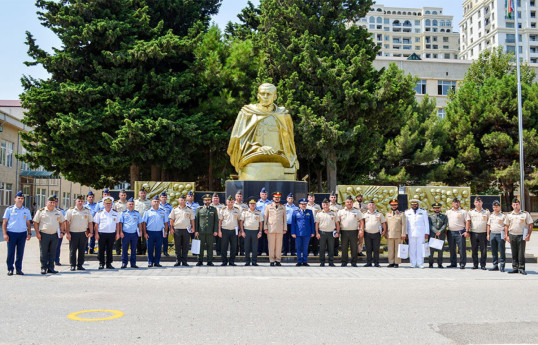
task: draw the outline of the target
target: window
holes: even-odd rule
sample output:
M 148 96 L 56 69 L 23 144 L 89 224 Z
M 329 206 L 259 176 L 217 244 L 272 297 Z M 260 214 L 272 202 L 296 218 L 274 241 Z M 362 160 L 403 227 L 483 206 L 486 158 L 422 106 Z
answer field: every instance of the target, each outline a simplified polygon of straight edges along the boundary
M 12 184 L 5 183 L 1 182 L 3 183 L 0 183 L 0 205 L 4 206 L 8 206 L 12 204 Z
M 431 26 L 431 22 L 430 19 L 426 19 L 425 24 L 427 26 Z
M 438 81 L 438 95 L 448 95 L 449 91 L 451 90 L 455 91 L 456 87 L 456 81 L 448 81 L 442 80 L 444 81 Z
M 388 18 L 384 18 L 384 24 L 389 24 L 390 23 Z
M 370 23 L 375 23 L 375 17 L 370 17 L 369 20 Z
M 71 207 L 70 193 L 63 192 L 62 198 L 62 202 L 64 209 L 69 209 L 67 208 Z
M 447 43 L 448 41 L 449 43 L 449 38 L 447 37 L 443 37 L 443 42 Z
M 37 207 L 40 208 L 45 207 L 46 193 L 46 189 L 42 188 L 37 188 L 36 195 L 36 199 Z
M 449 53 L 445 53 L 444 56 L 445 59 L 450 59 L 450 54 Z
M 438 111 L 438 115 L 440 119 L 444 119 L 446 115 L 445 109 L 441 108 L 439 108 Z
M 5 166 L 8 167 L 12 167 L 13 165 L 13 159 L 14 143 L 8 141 L 2 140 L 0 146 L 0 164 Z
M 438 21 L 437 20 L 433 20 L 432 22 L 432 26 L 438 26 Z
M 415 37 L 415 42 L 420 42 L 420 37 Z
M 419 80 L 416 87 L 415 88 L 416 94 L 422 95 L 426 94 L 426 80 Z
M 384 20 L 380 17 L 376 17 L 378 18 L 376 20 L 378 24 L 381 24 L 383 21 Z
M 420 25 L 420 21 L 419 20 L 415 20 L 415 25 Z

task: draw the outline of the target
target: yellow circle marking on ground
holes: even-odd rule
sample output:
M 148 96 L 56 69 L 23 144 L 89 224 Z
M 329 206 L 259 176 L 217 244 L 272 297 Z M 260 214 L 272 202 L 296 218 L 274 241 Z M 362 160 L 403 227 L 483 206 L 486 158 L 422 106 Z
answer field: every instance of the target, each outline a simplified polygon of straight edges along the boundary
M 68 315 L 67 314 L 67 318 L 78 321 L 102 321 L 116 319 L 124 316 L 124 313 L 120 311 L 115 310 L 95 309 L 93 310 L 88 310 L 75 312 Z M 113 315 L 108 317 L 102 318 L 93 318 L 95 319 L 83 318 L 79 317 L 78 315 L 85 313 L 92 313 L 90 312 L 112 313 Z

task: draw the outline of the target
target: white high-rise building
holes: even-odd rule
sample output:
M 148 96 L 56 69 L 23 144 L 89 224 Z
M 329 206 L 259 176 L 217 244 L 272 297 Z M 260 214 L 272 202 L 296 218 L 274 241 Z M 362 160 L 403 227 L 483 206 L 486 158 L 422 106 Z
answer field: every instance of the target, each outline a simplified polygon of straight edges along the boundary
M 372 35 L 375 43 L 382 48 L 377 55 L 389 57 L 408 57 L 414 53 L 423 59 L 433 58 L 438 59 L 458 59 L 459 51 L 459 34 L 452 31 L 453 16 L 443 14 L 443 9 L 436 7 L 411 8 L 395 7 L 387 7 L 377 4 L 372 6 L 366 17 L 362 18 L 355 24 L 366 28 Z
M 505 47 L 505 51 L 515 53 L 515 13 L 512 14 L 512 19 L 506 19 L 506 0 L 463 0 L 463 19 L 460 23 L 461 47 L 460 58 L 466 60 L 477 59 L 482 50 L 495 48 L 500 46 Z M 538 30 L 537 26 L 538 20 L 537 16 L 538 8 L 535 0 L 517 0 L 518 9 L 519 35 L 520 42 L 519 51 L 522 61 L 530 63 L 538 63 Z

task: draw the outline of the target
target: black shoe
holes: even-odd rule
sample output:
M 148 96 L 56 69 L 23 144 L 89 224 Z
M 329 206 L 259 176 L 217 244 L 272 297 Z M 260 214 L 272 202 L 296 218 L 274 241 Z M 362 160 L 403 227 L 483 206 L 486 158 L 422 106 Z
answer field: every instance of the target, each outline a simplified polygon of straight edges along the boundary
M 293 252 L 292 251 L 291 256 L 296 256 L 296 254 L 297 253 Z
M 399 264 L 394 264 L 394 268 L 398 268 L 399 266 Z
M 23 275 L 25 274 L 21 271 L 17 270 L 15 274 L 18 275 Z
M 373 266 L 377 267 L 381 267 L 380 264 L 376 264 Z
M 298 267 L 304 265 L 301 263 L 296 263 L 297 268 Z
M 307 263 L 302 263 L 303 266 L 306 266 L 308 267 L 311 266 Z
M 135 264 L 136 265 L 131 265 L 131 268 L 135 268 L 136 269 L 140 267 L 138 266 Z
M 271 262 L 270 265 L 271 266 L 275 266 L 275 262 Z
M 154 264 L 154 267 L 162 267 L 162 265 L 160 264 Z
M 499 270 L 498 266 L 494 266 L 494 267 L 489 269 L 489 271 L 499 271 Z
M 196 266 L 202 266 L 203 264 L 203 262 L 198 262 L 197 261 Z
M 205 265 L 209 266 L 213 266 L 215 265 L 211 262 L 209 262 Z
M 121 255 L 121 251 L 116 251 L 116 253 L 115 251 L 116 255 Z
M 515 274 L 520 272 L 517 270 L 512 270 L 507 273 L 511 274 Z
M 358 254 L 358 256 L 365 256 L 365 254 L 361 252 L 361 253 Z
M 238 266 L 234 263 L 229 263 L 229 266 Z
M 335 267 L 334 263 L 329 263 L 330 268 L 331 267 Z
M 109 269 L 116 269 L 111 265 L 106 265 L 106 268 Z
M 71 266 L 70 269 L 70 271 L 75 271 L 76 269 L 76 267 L 75 266 Z
M 279 262 L 275 262 L 276 267 L 277 266 L 281 266 L 281 263 Z
M 56 274 L 59 272 L 53 269 L 49 269 L 48 268 L 47 273 Z
M 501 265 L 500 270 L 500 272 L 505 272 L 505 270 L 504 265 Z
M 368 264 L 363 265 L 363 267 L 372 267 L 372 264 L 370 264 L 366 263 Z
M 346 267 L 347 265 L 347 263 L 346 262 L 342 262 L 341 265 L 341 267 Z
M 359 266 L 355 263 L 352 263 L 351 266 L 353 267 L 357 267 Z
M 41 274 L 44 275 L 48 272 L 47 271 L 46 269 L 41 269 Z
M 188 266 L 186 267 L 190 266 L 187 262 L 182 262 L 183 267 L 184 266 Z
M 523 275 L 527 275 L 526 271 L 524 270 L 519 270 L 519 273 Z
M 249 266 L 252 264 L 250 262 L 246 262 L 244 266 Z
M 227 264 L 228 263 L 225 262 L 221 263 L 221 266 L 227 266 Z
M 438 267 L 439 268 L 443 269 L 445 267 L 441 264 L 439 264 Z
M 478 266 L 473 266 L 472 270 L 473 269 L 474 270 L 478 269 Z
M 395 264 L 389 264 L 387 267 L 389 268 L 394 267 Z
M 127 264 L 122 264 L 120 268 L 120 269 L 124 269 L 127 268 Z
M 176 267 L 181 265 L 181 263 L 179 262 L 174 262 L 176 263 L 172 266 Z
M 325 265 L 325 263 L 320 263 L 320 267 L 324 267 Z
M 148 263 L 148 268 L 151 267 L 155 266 L 154 265 L 153 263 Z
M 96 252 L 92 249 L 90 249 L 89 254 L 93 254 Z
M 167 257 L 170 255 L 166 252 L 162 254 L 165 256 Z
M 252 266 L 260 266 L 256 263 L 253 263 Z
M 61 266 L 63 265 L 59 262 L 55 262 L 55 265 L 60 266 Z
M 87 270 L 82 266 L 77 266 L 77 270 L 82 270 L 80 271 Z
M 447 268 L 456 268 L 457 266 L 458 265 L 454 265 L 450 264 L 452 265 L 447 266 Z
M 12 276 L 13 274 L 13 270 L 8 270 L 7 274 L 8 276 Z
M 104 269 L 104 265 L 99 265 L 98 269 L 100 270 Z
M 429 264 L 429 268 L 433 268 L 433 264 Z
M 313 252 L 313 256 L 319 256 L 319 252 L 315 252 L 314 254 Z
M 460 266 L 460 269 L 465 269 L 465 266 Z
M 240 255 L 243 256 L 246 254 L 243 252 L 241 252 Z
M 486 270 L 486 269 L 485 265 L 484 267 L 481 267 L 481 270 Z

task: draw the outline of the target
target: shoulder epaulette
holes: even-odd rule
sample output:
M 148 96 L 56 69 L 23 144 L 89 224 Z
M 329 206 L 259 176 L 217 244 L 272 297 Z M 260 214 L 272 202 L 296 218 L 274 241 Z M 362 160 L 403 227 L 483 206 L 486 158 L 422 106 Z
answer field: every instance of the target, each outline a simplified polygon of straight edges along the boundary
M 46 208 L 40 208 L 39 211 L 42 211 Z
M 192 209 L 190 206 L 186 206 L 187 208 Z M 178 205 L 177 207 L 179 207 Z
M 70 207 L 69 209 L 74 209 L 74 207 Z

